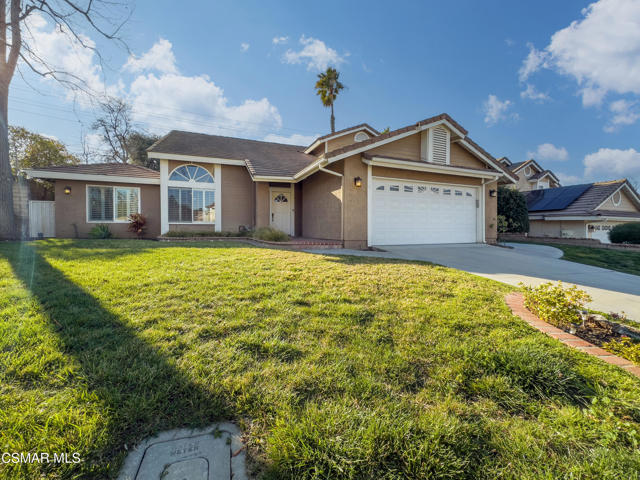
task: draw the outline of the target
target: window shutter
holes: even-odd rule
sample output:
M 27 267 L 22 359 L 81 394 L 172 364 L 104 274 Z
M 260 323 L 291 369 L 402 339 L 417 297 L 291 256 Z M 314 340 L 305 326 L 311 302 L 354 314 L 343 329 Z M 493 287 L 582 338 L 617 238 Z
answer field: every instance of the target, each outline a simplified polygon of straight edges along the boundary
M 445 164 L 449 164 L 450 147 L 449 145 L 450 139 L 448 130 L 441 126 L 437 126 L 430 129 L 429 142 L 429 161 L 434 163 Z

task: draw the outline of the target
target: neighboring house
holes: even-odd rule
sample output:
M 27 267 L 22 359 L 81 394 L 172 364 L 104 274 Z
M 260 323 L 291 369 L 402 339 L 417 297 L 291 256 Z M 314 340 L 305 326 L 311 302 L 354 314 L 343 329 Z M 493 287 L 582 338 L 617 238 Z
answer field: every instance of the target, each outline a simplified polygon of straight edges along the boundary
M 518 180 L 512 187 L 522 192 L 540 189 L 551 188 L 556 188 L 561 186 L 559 179 L 549 170 L 545 170 L 533 159 L 521 162 L 513 163 L 505 156 L 497 160 L 513 173 L 517 175 Z
M 640 197 L 626 179 L 606 182 L 600 182 L 526 192 L 529 213 L 530 227 L 529 235 L 538 237 L 579 238 L 596 239 L 609 244 L 608 232 L 617 224 L 640 221 Z
M 117 236 L 126 235 L 126 218 L 130 213 L 140 212 L 148 218 L 148 236 L 155 236 L 175 230 L 195 230 L 236 231 L 241 228 L 272 226 L 291 235 L 341 241 L 346 248 L 365 248 L 372 245 L 405 244 L 496 242 L 496 193 L 498 181 L 516 182 L 517 178 L 467 136 L 467 131 L 445 113 L 390 132 L 382 134 L 365 123 L 318 138 L 307 147 L 177 131 L 172 131 L 148 149 L 149 157 L 159 159 L 160 172 L 131 165 L 100 164 L 28 170 L 29 176 L 56 181 L 56 234 L 61 237 L 86 236 L 94 224 L 108 223 Z

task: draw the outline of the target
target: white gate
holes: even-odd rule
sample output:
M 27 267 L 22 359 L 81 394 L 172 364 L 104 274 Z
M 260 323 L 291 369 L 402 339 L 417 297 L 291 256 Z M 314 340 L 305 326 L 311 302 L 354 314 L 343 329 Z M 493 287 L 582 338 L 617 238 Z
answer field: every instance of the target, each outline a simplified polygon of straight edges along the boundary
M 55 201 L 31 201 L 29 201 L 29 235 L 32 238 L 47 237 L 55 237 Z

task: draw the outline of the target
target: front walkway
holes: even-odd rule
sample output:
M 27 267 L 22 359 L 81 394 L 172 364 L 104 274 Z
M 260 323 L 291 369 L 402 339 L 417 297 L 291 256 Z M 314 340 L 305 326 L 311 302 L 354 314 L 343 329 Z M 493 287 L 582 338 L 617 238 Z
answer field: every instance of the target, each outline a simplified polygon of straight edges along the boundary
M 630 318 L 640 321 L 640 277 L 628 274 L 554 258 L 555 254 L 545 249 L 512 249 L 481 244 L 466 244 L 462 245 L 427 245 L 383 246 L 384 252 L 350 250 L 346 249 L 317 251 L 316 253 L 327 253 L 426 261 L 469 272 L 481 276 L 516 286 L 521 282 L 527 285 L 537 285 L 550 281 L 561 281 L 568 284 L 575 284 L 589 293 L 594 298 L 588 307 L 601 312 L 625 312 Z

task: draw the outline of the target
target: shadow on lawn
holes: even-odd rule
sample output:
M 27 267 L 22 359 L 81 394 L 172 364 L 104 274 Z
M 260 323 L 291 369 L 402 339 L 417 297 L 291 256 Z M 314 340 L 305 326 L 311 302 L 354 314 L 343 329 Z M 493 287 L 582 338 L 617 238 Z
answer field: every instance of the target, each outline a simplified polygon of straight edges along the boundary
M 114 457 L 124 458 L 124 444 L 131 446 L 150 434 L 181 426 L 203 426 L 230 415 L 230 407 L 220 391 L 212 393 L 195 384 L 180 371 L 172 360 L 160 353 L 139 337 L 135 331 L 117 316 L 104 309 L 96 299 L 47 262 L 32 244 L 10 244 L 0 250 L 10 263 L 15 274 L 34 295 L 61 341 L 66 354 L 73 355 L 81 367 L 81 375 L 90 391 L 94 392 L 105 409 L 103 414 L 110 433 L 103 450 L 89 453 L 84 463 L 88 469 L 91 463 L 113 464 Z

